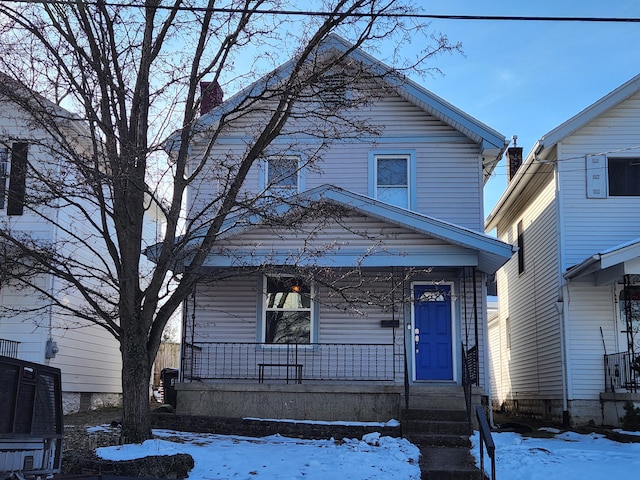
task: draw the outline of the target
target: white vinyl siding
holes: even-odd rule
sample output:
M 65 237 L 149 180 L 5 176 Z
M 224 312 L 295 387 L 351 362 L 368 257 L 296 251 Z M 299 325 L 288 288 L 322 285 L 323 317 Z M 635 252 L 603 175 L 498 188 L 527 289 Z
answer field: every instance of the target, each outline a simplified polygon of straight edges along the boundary
M 0 319 L 0 338 L 19 341 L 18 358 L 39 363 L 47 363 L 62 370 L 62 392 L 120 393 L 122 389 L 120 350 L 115 338 L 102 328 L 88 325 L 86 321 L 79 322 L 67 314 L 63 314 L 55 308 L 44 308 L 35 313 L 8 316 Z M 7 228 L 24 232 L 34 238 L 56 243 L 56 248 L 66 248 L 79 261 L 86 261 L 90 271 L 94 263 L 108 256 L 101 249 L 90 253 L 86 249 L 73 243 L 64 229 L 69 227 L 82 238 L 91 239 L 87 222 L 70 217 L 71 207 L 58 209 L 51 205 L 39 207 L 38 215 L 25 208 L 23 215 L 5 217 L 6 209 L 0 213 Z M 59 161 L 46 146 L 49 133 L 35 128 L 26 115 L 5 102 L 0 112 L 0 128 L 2 138 L 15 138 L 28 144 L 28 160 L 34 169 L 42 168 L 54 171 L 59 167 Z M 0 290 L 2 304 L 9 307 L 38 307 L 42 305 L 37 293 L 27 289 L 18 290 L 5 283 Z M 80 306 L 80 296 L 71 289 L 63 289 L 62 283 L 44 274 L 38 280 L 38 286 L 63 302 Z M 59 350 L 54 359 L 46 360 L 45 355 L 46 341 L 51 338 L 56 342 Z M 53 223 L 46 222 L 46 218 L 56 219 L 64 228 L 56 228 Z M 29 198 L 29 178 L 26 184 L 26 197 Z M 74 139 L 81 141 L 76 132 Z M 88 203 L 84 203 L 83 208 L 89 208 Z
M 242 266 L 244 262 L 261 260 L 266 263 L 280 264 L 284 261 L 289 264 L 313 266 L 322 265 L 332 267 L 364 265 L 401 265 L 431 267 L 461 265 L 476 258 L 475 253 L 463 248 L 448 244 L 441 240 L 429 237 L 392 224 L 360 216 L 350 215 L 339 219 L 327 218 L 326 223 L 308 222 L 296 226 L 293 232 L 284 228 L 255 228 L 228 239 L 220 240 L 217 244 L 233 261 L 233 266 Z
M 569 323 L 568 327 L 571 337 L 571 341 L 568 347 L 568 354 L 571 375 L 570 392 L 570 399 L 583 399 L 599 400 L 599 395 L 604 389 L 604 362 L 605 346 L 608 354 L 626 350 L 626 345 L 619 345 L 617 334 L 617 319 L 615 310 L 613 286 L 594 286 L 592 280 L 572 281 L 569 286 L 569 298 L 565 306 L 568 310 L 567 318 Z
M 585 176 L 585 156 L 605 152 L 607 157 L 618 158 L 629 158 L 639 156 L 637 146 L 640 145 L 640 93 L 637 93 L 624 102 L 598 117 L 562 142 L 559 165 L 561 176 L 564 206 L 564 237 L 565 269 L 577 264 L 594 254 L 636 238 L 640 237 L 640 197 L 626 196 L 608 196 L 604 198 L 588 198 Z
M 213 283 L 199 283 L 196 290 L 195 311 L 196 332 L 193 332 L 195 342 L 261 342 L 257 335 L 261 329 L 258 327 L 259 305 L 258 297 L 263 293 L 258 291 L 258 278 L 253 276 L 236 278 Z M 390 320 L 391 312 L 383 311 L 377 306 L 371 306 L 364 300 L 358 303 L 359 313 L 346 311 L 338 296 L 333 294 L 325 287 L 318 287 L 316 295 L 320 300 L 317 307 L 319 332 L 317 341 L 323 343 L 389 343 L 393 340 L 391 328 L 381 328 L 381 320 Z M 193 312 L 193 298 L 186 302 L 187 316 L 187 339 L 191 338 L 191 316 Z M 388 288 L 388 285 L 380 285 L 373 290 Z M 376 271 L 366 275 L 377 276 Z
M 286 155 L 294 152 L 304 159 L 305 168 L 304 189 L 310 189 L 325 184 L 330 184 L 364 195 L 370 195 L 368 168 L 369 152 L 376 151 L 405 153 L 410 151 L 415 153 L 415 211 L 477 231 L 482 231 L 483 215 L 481 196 L 483 182 L 479 146 L 461 133 L 398 96 L 391 96 L 376 102 L 367 110 L 359 111 L 359 119 L 365 119 L 380 130 L 380 135 L 331 142 L 321 148 L 317 140 L 283 135 L 271 145 L 272 153 Z M 188 208 L 196 212 L 217 192 L 224 189 L 229 156 L 243 156 L 247 139 L 235 131 L 214 147 L 211 156 L 211 163 L 199 183 L 192 186 L 188 194 Z M 260 188 L 261 169 L 258 161 L 252 168 L 245 181 L 243 194 L 254 192 Z M 204 144 L 194 143 L 192 149 L 194 159 L 203 151 Z
M 508 317 L 510 322 L 511 340 L 510 385 L 504 389 L 510 390 L 514 398 L 544 395 L 548 398 L 560 398 L 562 390 L 561 349 L 557 305 L 559 284 L 558 269 L 558 249 L 556 233 L 555 188 L 554 178 L 548 175 L 546 184 L 539 194 L 513 223 L 499 226 L 498 235 L 501 240 L 516 244 L 517 238 L 516 224 L 522 220 L 524 240 L 526 246 L 525 261 L 526 269 L 521 275 L 518 271 L 518 258 L 515 254 L 498 273 L 498 296 L 500 304 L 500 321 L 503 327 Z M 506 349 L 506 344 L 503 340 L 501 347 Z

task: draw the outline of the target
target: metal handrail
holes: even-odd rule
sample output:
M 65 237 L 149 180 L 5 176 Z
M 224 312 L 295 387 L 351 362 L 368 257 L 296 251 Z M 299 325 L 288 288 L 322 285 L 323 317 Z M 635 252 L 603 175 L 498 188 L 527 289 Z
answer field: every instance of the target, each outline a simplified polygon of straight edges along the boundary
M 638 374 L 634 367 L 634 363 L 629 352 L 617 352 L 619 353 L 607 354 L 604 355 L 604 366 L 605 392 L 614 392 L 624 390 L 631 392 L 637 392 L 638 388 Z
M 495 445 L 488 422 L 485 410 L 482 406 L 476 406 L 476 416 L 479 428 L 479 442 L 480 468 L 483 475 L 485 474 L 484 465 L 484 447 L 486 446 L 487 453 L 491 460 L 491 474 L 490 479 L 495 480 L 496 476 L 496 472 Z
M 193 344 L 185 344 L 183 350 L 183 379 L 188 380 L 241 380 L 245 381 L 286 380 L 290 368 L 295 368 L 297 381 L 348 381 L 393 382 L 402 369 L 401 360 L 396 354 L 395 344 L 349 344 L 327 343 L 295 344 L 268 344 L 256 342 L 200 342 Z M 262 375 L 265 366 L 270 366 L 267 377 Z
M 465 397 L 465 402 L 467 414 L 467 418 L 470 425 L 472 424 L 472 384 L 471 377 L 468 360 L 464 346 L 464 344 L 461 345 L 462 359 L 462 385 Z

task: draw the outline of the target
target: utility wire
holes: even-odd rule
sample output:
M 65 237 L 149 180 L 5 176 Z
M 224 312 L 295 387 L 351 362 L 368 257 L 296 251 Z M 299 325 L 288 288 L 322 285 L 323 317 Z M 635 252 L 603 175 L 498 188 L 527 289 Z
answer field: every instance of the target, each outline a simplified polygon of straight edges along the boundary
M 86 5 L 111 7 L 134 8 L 144 9 L 151 8 L 158 10 L 172 10 L 195 12 L 254 14 L 260 14 L 282 16 L 345 16 L 357 18 L 399 18 L 449 20 L 500 21 L 569 22 L 624 23 L 640 23 L 640 18 L 626 17 L 587 17 L 529 16 L 497 15 L 461 15 L 443 14 L 354 12 L 347 14 L 333 11 L 294 10 L 235 8 L 183 6 L 159 5 L 152 6 L 140 3 L 97 2 L 82 2 Z M 4 0 L 4 3 L 33 4 L 72 6 L 77 2 L 73 0 Z

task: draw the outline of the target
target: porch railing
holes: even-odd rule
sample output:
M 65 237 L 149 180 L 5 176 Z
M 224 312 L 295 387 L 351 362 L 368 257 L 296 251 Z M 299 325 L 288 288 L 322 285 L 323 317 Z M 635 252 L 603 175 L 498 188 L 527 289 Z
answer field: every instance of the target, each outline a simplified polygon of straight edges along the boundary
M 620 353 L 609 354 L 604 356 L 605 384 L 605 392 L 613 392 L 625 390 L 634 393 L 638 391 L 638 382 L 640 378 L 639 372 L 635 369 L 632 361 L 631 356 L 628 352 L 618 352 Z
M 332 343 L 296 344 L 279 344 L 218 342 L 202 342 L 204 343 L 186 344 L 183 350 L 183 375 L 185 380 L 239 380 L 300 382 L 305 381 L 354 381 L 383 382 L 394 381 L 397 374 L 402 372 L 403 357 L 394 344 L 340 344 Z
M 18 347 L 20 342 L 4 339 L 0 339 L 0 355 L 13 358 L 18 358 Z
M 468 420 L 471 425 L 472 421 L 472 385 L 478 385 L 479 376 L 478 371 L 478 350 L 477 346 L 472 347 L 468 350 L 465 350 L 464 344 L 461 345 L 462 359 L 462 384 L 465 396 L 466 407 Z

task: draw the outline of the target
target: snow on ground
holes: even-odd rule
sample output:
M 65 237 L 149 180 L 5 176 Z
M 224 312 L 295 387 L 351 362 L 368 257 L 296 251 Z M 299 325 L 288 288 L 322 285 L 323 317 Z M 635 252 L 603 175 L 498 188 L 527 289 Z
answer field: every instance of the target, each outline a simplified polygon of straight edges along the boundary
M 129 445 L 99 448 L 97 454 L 105 459 L 122 460 L 154 455 L 171 455 L 177 453 L 188 453 L 194 458 L 195 466 L 188 476 L 192 480 L 254 479 L 259 480 L 291 479 L 322 480 L 329 478 L 356 480 L 408 480 L 421 478 L 418 463 L 419 449 L 405 439 L 381 436 L 377 433 L 367 434 L 361 439 L 304 440 L 288 438 L 277 435 L 259 438 L 210 434 L 200 434 L 154 429 L 155 438 L 140 445 Z M 497 456 L 497 478 L 513 480 L 563 480 L 571 478 L 586 480 L 637 478 L 640 471 L 640 443 L 620 443 L 609 440 L 598 434 L 580 434 L 552 429 L 544 429 L 553 438 L 533 438 L 514 433 L 493 433 Z M 478 432 L 471 437 L 473 447 L 471 451 L 479 465 Z M 489 472 L 490 462 L 486 457 L 485 468 Z
M 542 438 L 524 437 L 516 433 L 492 433 L 496 448 L 496 478 L 514 480 L 560 480 L 569 479 L 594 480 L 623 478 L 628 479 L 640 478 L 640 443 L 620 443 L 612 441 L 599 434 L 579 434 L 572 432 L 559 433 L 551 429 L 544 429 L 551 433 L 558 433 L 552 438 Z M 472 437 L 472 453 L 479 465 L 479 434 L 475 431 Z M 485 451 L 485 471 L 489 472 L 490 464 Z
M 123 460 L 155 455 L 170 455 L 178 453 L 188 453 L 194 458 L 195 466 L 188 475 L 191 480 L 253 479 L 261 480 L 286 479 L 325 480 L 329 478 L 356 480 L 395 480 L 420 479 L 420 470 L 418 465 L 419 449 L 405 439 L 382 437 L 377 433 L 366 434 L 362 440 L 348 439 L 343 441 L 325 440 L 304 440 L 288 438 L 277 435 L 259 438 L 210 434 L 196 434 L 163 430 L 154 430 L 155 439 L 147 441 L 140 445 L 129 445 L 99 448 L 96 453 L 103 458 L 113 460 Z

